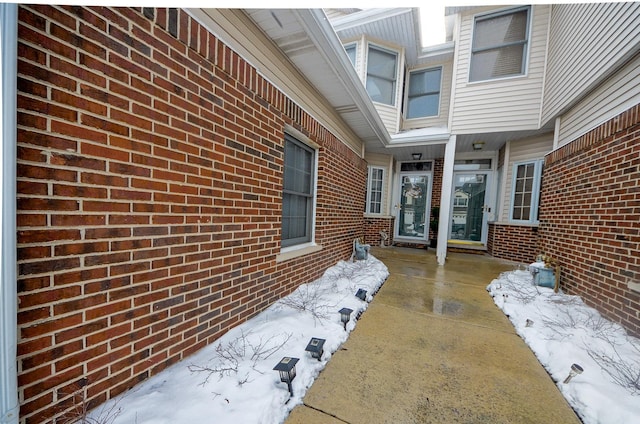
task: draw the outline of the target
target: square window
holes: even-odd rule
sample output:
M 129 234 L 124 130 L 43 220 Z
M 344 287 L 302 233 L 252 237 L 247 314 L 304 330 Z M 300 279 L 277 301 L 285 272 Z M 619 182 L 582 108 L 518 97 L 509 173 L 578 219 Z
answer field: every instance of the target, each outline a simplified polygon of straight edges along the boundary
M 407 106 L 407 119 L 431 116 L 437 116 L 439 113 L 439 107 L 441 80 L 441 76 L 442 72 L 441 68 L 436 68 L 411 72 L 409 76 L 409 86 Z
M 506 12 L 476 17 L 475 22 L 472 45 L 470 75 L 469 79 L 471 82 L 525 74 L 528 39 L 529 18 L 530 8 L 526 7 Z

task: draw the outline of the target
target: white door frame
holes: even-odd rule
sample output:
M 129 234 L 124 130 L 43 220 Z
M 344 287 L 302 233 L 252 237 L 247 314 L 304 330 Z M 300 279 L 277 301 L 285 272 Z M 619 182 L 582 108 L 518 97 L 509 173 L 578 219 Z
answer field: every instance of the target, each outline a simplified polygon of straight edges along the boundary
M 398 171 L 395 176 L 394 200 L 393 215 L 395 217 L 394 228 L 394 239 L 403 242 L 420 244 L 428 242 L 431 205 L 431 200 L 433 180 L 433 170 L 429 171 Z M 415 237 L 399 236 L 399 227 L 401 208 L 401 202 L 403 179 L 404 176 L 427 176 L 427 188 L 425 210 L 425 229 L 423 237 Z

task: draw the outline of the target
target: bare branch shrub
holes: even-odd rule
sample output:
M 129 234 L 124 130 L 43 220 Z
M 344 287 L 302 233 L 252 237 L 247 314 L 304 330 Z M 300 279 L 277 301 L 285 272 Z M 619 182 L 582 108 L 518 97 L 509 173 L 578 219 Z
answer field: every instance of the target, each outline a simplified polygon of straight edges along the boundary
M 89 411 L 91 409 L 90 404 L 86 397 L 86 392 L 83 390 L 79 390 L 73 393 L 73 400 L 74 408 L 70 411 L 66 412 L 61 418 L 61 422 L 65 424 L 112 424 L 118 416 L 122 413 L 122 409 L 119 405 L 121 398 L 113 402 L 109 402 L 104 404 L 94 412 L 94 416 L 90 416 Z
M 323 298 L 318 284 L 308 284 L 301 286 L 291 294 L 281 299 L 276 302 L 280 305 L 288 307 L 297 311 L 306 312 L 310 313 L 314 319 L 314 321 L 322 321 L 328 319 L 332 310 L 335 309 L 336 305 L 327 303 Z
M 536 285 L 534 285 L 532 280 L 526 280 L 526 279 L 517 277 L 513 272 L 507 272 L 500 275 L 500 278 L 504 283 L 505 288 L 509 291 L 509 296 L 511 296 L 522 304 L 527 304 L 539 297 L 540 293 Z
M 591 345 L 585 344 L 585 349 L 589 355 L 611 379 L 615 383 L 627 390 L 630 394 L 640 396 L 640 360 L 640 346 L 637 341 L 634 341 L 627 337 L 627 342 L 625 346 L 631 346 L 635 353 L 631 359 L 628 355 L 621 355 L 618 349 L 619 345 L 610 339 L 606 351 L 602 348 L 595 347 Z
M 241 335 L 225 344 L 219 343 L 215 348 L 215 356 L 213 359 L 214 365 L 205 365 L 189 364 L 188 369 L 193 373 L 203 373 L 205 377 L 201 385 L 205 385 L 209 380 L 211 376 L 217 374 L 220 380 L 226 376 L 236 375 L 240 370 L 242 362 L 250 360 L 252 369 L 258 372 L 261 372 L 255 368 L 258 362 L 267 359 L 282 348 L 292 337 L 292 333 L 283 333 L 265 338 L 264 336 L 260 336 L 255 340 L 251 340 L 251 332 L 246 333 L 241 330 Z M 248 372 L 244 379 L 237 381 L 240 386 L 248 381 Z

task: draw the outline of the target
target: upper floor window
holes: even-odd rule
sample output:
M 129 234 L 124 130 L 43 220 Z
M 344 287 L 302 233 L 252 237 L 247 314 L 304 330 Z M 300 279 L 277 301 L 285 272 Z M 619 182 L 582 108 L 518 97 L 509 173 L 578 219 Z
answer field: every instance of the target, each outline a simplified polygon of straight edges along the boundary
M 440 94 L 442 69 L 440 68 L 412 71 L 409 76 L 409 85 L 407 107 L 407 119 L 432 116 L 436 116 L 439 114 Z
M 469 81 L 478 81 L 525 74 L 528 39 L 528 28 L 530 8 L 526 7 L 499 13 L 476 17 L 473 35 L 470 72 Z
M 538 211 L 540 188 L 540 183 L 542 171 L 542 161 L 538 160 L 531 162 L 514 164 L 513 177 L 512 197 L 511 220 L 516 221 L 535 222 L 539 222 Z
M 368 170 L 367 189 L 366 214 L 382 214 L 382 205 L 384 181 L 384 168 L 371 166 Z
M 306 145 L 289 135 L 285 133 L 284 168 L 282 210 L 282 247 L 287 247 L 312 241 L 315 188 L 315 150 Z
M 375 47 L 370 45 L 368 51 L 366 89 L 369 95 L 373 101 L 390 105 L 395 105 L 396 80 L 397 66 L 397 53 L 392 52 Z
M 351 62 L 354 67 L 356 66 L 356 57 L 357 49 L 356 44 L 352 44 L 344 46 L 344 48 Z

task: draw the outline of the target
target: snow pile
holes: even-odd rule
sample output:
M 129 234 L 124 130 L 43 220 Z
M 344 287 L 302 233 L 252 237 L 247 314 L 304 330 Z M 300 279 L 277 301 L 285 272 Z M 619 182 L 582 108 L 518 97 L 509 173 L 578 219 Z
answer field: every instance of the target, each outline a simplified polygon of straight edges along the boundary
M 502 274 L 487 287 L 496 304 L 509 317 L 517 332 L 529 346 L 556 383 L 563 395 L 578 414 L 585 424 L 599 423 L 606 424 L 640 422 L 640 340 L 628 335 L 621 326 L 606 319 L 594 309 L 584 304 L 580 297 L 556 293 L 551 289 L 534 285 L 531 273 L 522 269 Z M 582 367 L 583 372 L 571 378 L 568 383 L 564 383 L 574 363 Z
M 210 423 L 282 423 L 295 406 L 301 403 L 306 391 L 334 353 L 346 340 L 356 324 L 356 319 L 367 307 L 369 302 L 388 276 L 388 270 L 382 262 L 370 255 L 366 261 L 341 262 L 330 268 L 316 281 L 302 285 L 290 295 L 282 299 L 254 318 L 230 331 L 214 343 L 93 411 L 86 421 L 112 424 L 125 423 L 143 424 Z M 291 400 L 286 383 L 281 383 L 278 372 L 272 369 L 284 356 L 298 358 Z M 312 337 L 326 339 L 322 361 L 312 358 L 305 348 Z M 345 331 L 338 312 L 343 306 L 353 310 Z M 354 295 L 360 288 L 368 292 L 364 302 Z

